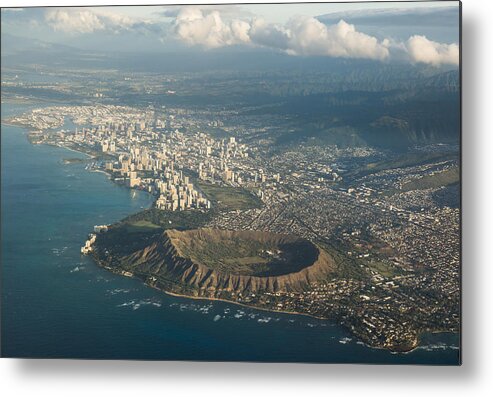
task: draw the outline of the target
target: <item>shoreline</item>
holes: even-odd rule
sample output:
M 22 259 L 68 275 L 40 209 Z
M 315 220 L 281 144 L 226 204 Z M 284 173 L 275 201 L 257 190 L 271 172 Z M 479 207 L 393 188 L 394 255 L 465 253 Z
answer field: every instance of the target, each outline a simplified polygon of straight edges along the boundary
M 251 309 L 260 310 L 265 312 L 274 313 L 279 313 L 291 315 L 303 316 L 320 320 L 331 322 L 335 325 L 341 325 L 330 318 L 319 317 L 306 313 L 302 313 L 293 311 L 275 310 L 264 308 L 235 301 L 219 298 L 207 297 L 193 296 L 175 293 L 160 289 L 152 286 L 144 282 L 145 285 L 164 293 L 171 296 L 194 300 L 215 301 L 223 302 L 240 306 Z
M 137 278 L 146 286 L 157 290 L 170 296 L 186 299 L 209 301 L 217 301 L 240 306 L 251 309 L 265 312 L 304 316 L 318 320 L 327 321 L 334 325 L 342 327 L 347 331 L 349 330 L 343 325 L 332 319 L 324 317 L 320 317 L 306 313 L 290 311 L 278 310 L 260 307 L 239 302 L 220 298 L 207 297 L 187 295 L 172 292 L 161 289 L 148 284 L 142 278 L 135 276 L 130 277 Z M 368 348 L 378 350 L 384 350 L 394 354 L 407 354 L 412 352 L 420 346 L 420 339 L 421 332 L 418 336 L 416 344 L 410 350 L 393 350 L 383 347 L 370 346 L 350 331 L 348 333 Z M 50 146 L 61 148 L 77 153 L 81 153 L 89 158 L 93 159 L 97 157 L 82 150 L 75 149 L 71 147 L 60 144 L 47 144 Z M 19 128 L 29 133 L 27 126 L 2 122 L 2 124 Z M 88 169 L 89 172 L 99 172 L 107 175 L 110 180 L 112 175 L 107 171 L 96 169 L 92 170 Z M 444 333 L 444 331 L 424 331 L 426 332 L 439 334 L 440 333 Z M 114 271 L 107 267 L 103 266 L 102 267 L 117 274 L 124 275 L 115 271 Z M 448 331 L 447 333 L 455 334 L 454 332 Z M 134 190 L 129 188 L 129 191 Z M 99 265 L 97 261 L 94 262 Z
M 25 132 L 23 133 L 29 134 L 30 131 L 28 130 L 29 126 L 26 125 L 13 123 L 5 121 L 2 119 L 0 123 L 2 125 L 13 127 L 16 127 L 25 130 Z
M 418 335 L 416 344 L 411 349 L 398 351 L 389 349 L 384 347 L 371 346 L 352 333 L 342 324 L 341 324 L 334 319 L 316 316 L 311 314 L 292 311 L 276 310 L 269 309 L 234 301 L 219 298 L 215 298 L 192 296 L 175 293 L 164 290 L 151 286 L 144 281 L 143 282 L 145 285 L 171 296 L 176 297 L 195 300 L 216 301 L 232 304 L 251 309 L 272 313 L 278 313 L 297 316 L 301 316 L 323 321 L 329 322 L 333 325 L 341 327 L 347 331 L 351 336 L 359 341 L 366 347 L 371 349 L 388 351 L 392 354 L 408 354 L 416 350 L 420 345 L 420 339 Z M 133 277 L 138 279 L 138 277 L 130 276 Z M 440 331 L 435 333 L 441 333 Z
M 234 305 L 250 309 L 274 314 L 277 313 L 305 317 L 321 321 L 327 321 L 333 326 L 337 326 L 345 330 L 351 337 L 355 339 L 368 349 L 386 351 L 391 354 L 402 355 L 406 355 L 420 348 L 421 336 L 424 332 L 418 334 L 411 349 L 402 350 L 404 349 L 394 350 L 386 347 L 374 346 L 370 345 L 353 333 L 346 327 L 335 319 L 326 317 L 321 317 L 306 313 L 292 311 L 278 310 L 260 307 L 222 298 L 206 297 L 187 295 L 169 291 L 149 284 L 145 279 L 132 273 L 128 274 L 124 274 L 120 270 L 106 265 L 101 261 L 97 259 L 93 255 L 89 255 L 96 265 L 114 274 L 134 279 L 139 281 L 144 285 L 167 295 L 174 297 L 199 301 L 207 301 L 212 302 L 216 301 Z M 433 332 L 429 331 L 426 331 L 432 333 L 443 333 L 440 331 Z
M 94 159 L 98 157 L 94 155 L 85 151 L 61 144 L 39 143 L 39 145 L 44 145 L 53 147 L 67 150 L 76 153 L 82 154 L 88 157 L 86 159 Z M 12 127 L 21 128 L 23 134 L 27 136 L 32 131 L 29 131 L 29 126 L 19 124 L 11 123 L 0 120 L 0 125 L 4 125 Z M 110 181 L 114 184 L 118 186 L 123 186 L 111 179 L 112 174 L 105 170 L 95 169 L 90 170 L 86 169 L 85 171 L 95 173 L 100 173 L 105 174 Z M 150 193 L 143 190 L 134 189 L 128 188 L 129 192 L 136 190 L 143 192 L 149 195 L 154 199 Z M 31 146 L 36 144 L 31 143 L 28 138 L 28 142 Z M 151 204 L 147 209 L 152 207 L 152 202 Z M 128 216 L 133 215 L 132 213 Z
M 263 312 L 274 313 L 278 313 L 290 315 L 301 316 L 318 320 L 330 322 L 333 325 L 339 326 L 347 330 L 345 327 L 333 319 L 315 316 L 310 314 L 290 311 L 269 309 L 243 303 L 220 298 L 204 297 L 180 294 L 158 288 L 147 283 L 141 278 L 134 276 L 127 276 L 116 271 L 113 268 L 102 265 L 91 255 L 89 255 L 96 265 L 110 271 L 115 274 L 140 280 L 144 285 L 148 287 L 170 296 L 186 299 L 208 301 L 217 301 L 229 304 L 233 304 L 239 306 L 250 309 L 259 310 Z M 49 146 L 65 149 L 73 152 L 82 154 L 86 156 L 90 159 L 93 159 L 97 156 L 60 144 L 50 145 Z M 87 170 L 85 171 L 105 174 L 111 181 L 111 174 L 103 170 Z M 26 131 L 23 133 L 30 134 L 26 126 L 1 122 L 5 124 L 21 128 Z M 379 349 L 388 350 L 388 349 L 371 346 L 362 341 L 365 346 L 372 349 Z
M 77 153 L 80 153 L 86 155 L 88 158 L 93 159 L 96 157 L 88 153 L 78 150 L 72 148 L 67 146 L 61 145 L 51 145 L 53 146 L 66 149 L 67 150 Z
M 107 179 L 111 179 L 111 174 L 103 170 L 93 169 L 95 170 L 87 170 L 90 172 L 96 173 L 100 173 L 104 174 L 109 178 Z
M 321 317 L 306 313 L 291 311 L 269 309 L 230 300 L 219 298 L 194 296 L 186 295 L 163 290 L 157 287 L 150 285 L 140 278 L 133 275 L 131 276 L 124 276 L 140 280 L 145 285 L 167 295 L 175 297 L 194 300 L 212 301 L 217 301 L 259 311 L 271 313 L 279 313 L 289 315 L 300 316 L 327 322 L 331 323 L 331 325 L 341 327 L 346 330 L 349 334 L 364 346 L 370 349 L 387 351 L 393 354 L 397 354 L 406 355 L 419 349 L 422 341 L 422 335 L 427 333 L 432 334 L 446 334 L 457 335 L 457 332 L 449 331 L 433 331 L 429 330 L 420 332 L 417 337 L 415 345 L 409 350 L 393 350 L 383 347 L 371 346 L 352 333 L 342 324 L 331 318 L 327 317 Z M 115 273 L 111 268 L 103 267 L 113 273 Z
M 91 255 L 89 255 L 95 264 L 118 275 L 134 278 L 139 280 L 146 286 L 153 289 L 170 296 L 186 299 L 209 301 L 217 301 L 225 303 L 237 305 L 245 308 L 263 311 L 263 312 L 276 313 L 291 315 L 302 316 L 318 320 L 331 322 L 334 325 L 340 326 L 346 329 L 344 326 L 332 319 L 317 316 L 305 313 L 281 310 L 273 310 L 243 303 L 220 298 L 203 297 L 180 294 L 160 289 L 145 282 L 145 280 L 135 276 L 127 276 L 118 272 L 109 267 L 102 265 Z M 77 153 L 83 154 L 93 160 L 96 156 L 92 155 L 81 150 L 79 150 L 60 144 L 50 145 L 49 146 L 65 149 Z M 111 174 L 106 171 L 105 170 L 85 170 L 89 172 L 101 173 L 106 175 L 111 181 Z M 25 126 L 15 124 L 3 123 L 1 124 L 6 124 L 24 129 L 26 134 L 30 134 Z M 371 346 L 362 341 L 365 346 L 372 349 L 379 349 L 388 350 L 388 349 Z M 414 350 L 417 346 L 410 351 Z

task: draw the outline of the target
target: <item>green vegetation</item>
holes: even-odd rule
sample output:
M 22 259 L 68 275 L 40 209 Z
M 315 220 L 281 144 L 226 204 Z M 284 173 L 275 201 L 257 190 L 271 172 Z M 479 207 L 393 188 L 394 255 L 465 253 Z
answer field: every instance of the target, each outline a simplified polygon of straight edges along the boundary
M 416 166 L 436 162 L 449 160 L 458 158 L 458 153 L 454 152 L 446 152 L 442 153 L 411 153 L 403 154 L 396 158 L 368 164 L 366 166 L 356 169 L 350 173 L 348 173 L 348 177 L 361 177 L 372 174 L 377 173 L 381 171 Z
M 204 265 L 211 269 L 223 272 L 241 275 L 272 276 L 296 272 L 314 263 L 318 259 L 319 250 L 311 243 L 298 237 L 282 236 L 266 232 L 244 231 L 227 231 L 208 229 L 200 229 L 180 232 L 172 231 L 168 233 L 169 237 L 181 256 L 189 259 L 196 263 Z
M 400 274 L 399 270 L 395 268 L 395 267 L 388 263 L 380 261 L 369 261 L 368 263 L 368 267 L 383 276 L 383 277 L 390 278 Z
M 82 163 L 87 161 L 87 158 L 66 158 L 61 161 L 65 164 Z
M 161 227 L 149 221 L 145 220 L 140 220 L 130 223 L 129 223 L 125 226 L 127 233 L 142 233 L 156 231 L 156 229 L 162 229 Z
M 415 190 L 422 190 L 426 189 L 452 185 L 458 183 L 460 179 L 460 172 L 459 167 L 454 167 L 447 170 L 430 175 L 425 176 L 421 178 L 413 180 L 404 184 L 401 189 L 401 190 L 405 192 Z
M 375 163 L 371 163 L 367 165 L 367 169 L 372 173 L 378 172 L 384 170 L 402 168 L 421 165 L 433 162 L 442 161 L 453 159 L 457 158 L 457 153 L 448 152 L 444 153 L 408 153 L 391 160 L 388 160 Z
M 214 185 L 203 181 L 198 181 L 197 184 L 200 189 L 211 201 L 214 208 L 225 211 L 238 210 L 243 210 L 261 207 L 262 203 L 260 199 L 252 193 L 245 189 L 227 186 Z
M 209 128 L 205 128 L 204 131 L 205 133 L 209 134 L 215 138 L 220 139 L 231 137 L 232 135 L 223 129 L 219 127 L 207 127 Z
M 172 211 L 162 210 L 155 208 L 150 208 L 140 212 L 129 216 L 118 223 L 114 227 L 127 227 L 153 229 L 160 228 L 161 230 L 168 229 L 186 230 L 190 229 L 194 229 L 202 226 L 210 220 L 210 214 L 208 213 L 195 210 L 179 211 Z
M 138 172 L 138 176 L 141 178 L 151 178 L 155 177 L 155 175 L 153 171 L 145 170 L 139 170 Z
M 269 245 L 263 245 L 257 241 L 248 241 L 239 239 L 235 239 L 211 242 L 194 240 L 192 244 L 185 246 L 181 245 L 183 256 L 189 258 L 194 262 L 203 264 L 212 269 L 237 274 L 246 274 L 264 272 L 269 270 L 267 257 L 261 257 L 263 251 L 273 248 Z
M 348 250 L 336 242 L 323 242 L 318 244 L 332 257 L 336 265 L 336 268 L 330 276 L 332 278 L 363 280 L 368 279 L 368 274 L 363 269 L 361 260 L 350 256 L 345 253 Z
M 113 254 L 118 253 L 119 256 L 129 255 L 134 252 L 143 249 L 154 241 L 162 233 L 162 229 L 158 227 L 140 227 L 137 225 L 120 223 L 111 227 L 107 232 L 99 234 L 97 239 L 95 245 Z
M 96 245 L 107 249 L 112 252 L 117 252 L 121 255 L 127 255 L 131 253 L 144 248 L 154 241 L 166 229 L 188 230 L 203 226 L 210 218 L 210 214 L 197 211 L 167 211 L 154 208 L 150 208 L 130 216 L 111 226 L 108 232 L 99 234 Z

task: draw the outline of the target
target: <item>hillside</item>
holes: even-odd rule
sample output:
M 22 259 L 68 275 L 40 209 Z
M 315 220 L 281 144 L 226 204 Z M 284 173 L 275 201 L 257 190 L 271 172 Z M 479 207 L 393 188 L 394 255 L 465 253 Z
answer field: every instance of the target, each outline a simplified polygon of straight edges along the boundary
M 144 247 L 138 247 L 133 252 L 121 251 L 111 245 L 111 234 L 115 232 L 110 229 L 107 233 L 100 235 L 97 241 L 94 256 L 99 264 L 118 273 L 132 274 L 165 291 L 195 296 L 230 298 L 235 295 L 256 292 L 301 291 L 309 283 L 323 278 L 334 269 L 334 263 L 328 253 L 306 240 L 293 236 L 257 231 L 229 231 L 210 229 L 199 229 L 183 231 L 167 230 L 150 238 Z

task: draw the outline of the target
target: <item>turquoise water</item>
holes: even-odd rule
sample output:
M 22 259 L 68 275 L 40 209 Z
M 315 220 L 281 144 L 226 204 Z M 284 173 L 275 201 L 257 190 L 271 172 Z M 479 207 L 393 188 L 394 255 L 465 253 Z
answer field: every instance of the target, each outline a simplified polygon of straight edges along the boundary
M 114 275 L 97 267 L 90 259 L 79 254 L 80 246 L 95 224 L 110 223 L 150 205 L 152 199 L 144 193 L 133 194 L 127 189 L 113 184 L 104 174 L 85 171 L 84 164 L 62 164 L 64 158 L 85 156 L 64 149 L 28 143 L 25 131 L 20 128 L 2 125 L 1 142 L 2 320 L 2 356 L 14 357 L 203 360 L 411 363 L 456 364 L 458 359 L 458 335 L 428 335 L 420 348 L 408 354 L 392 354 L 387 351 L 372 349 L 360 344 L 346 331 L 333 323 L 300 316 L 264 312 L 221 302 L 198 301 L 168 296 L 145 286 L 137 280 Z M 20 111 L 23 107 L 2 105 L 2 115 Z

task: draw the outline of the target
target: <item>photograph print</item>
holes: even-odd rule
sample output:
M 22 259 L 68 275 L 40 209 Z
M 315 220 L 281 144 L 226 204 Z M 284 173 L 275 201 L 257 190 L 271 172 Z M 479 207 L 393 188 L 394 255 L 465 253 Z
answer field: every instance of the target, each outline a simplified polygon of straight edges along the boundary
M 461 365 L 461 3 L 457 1 L 385 2 L 117 6 L 27 7 L 1 8 L 1 356 L 12 358 L 146 360 Z

